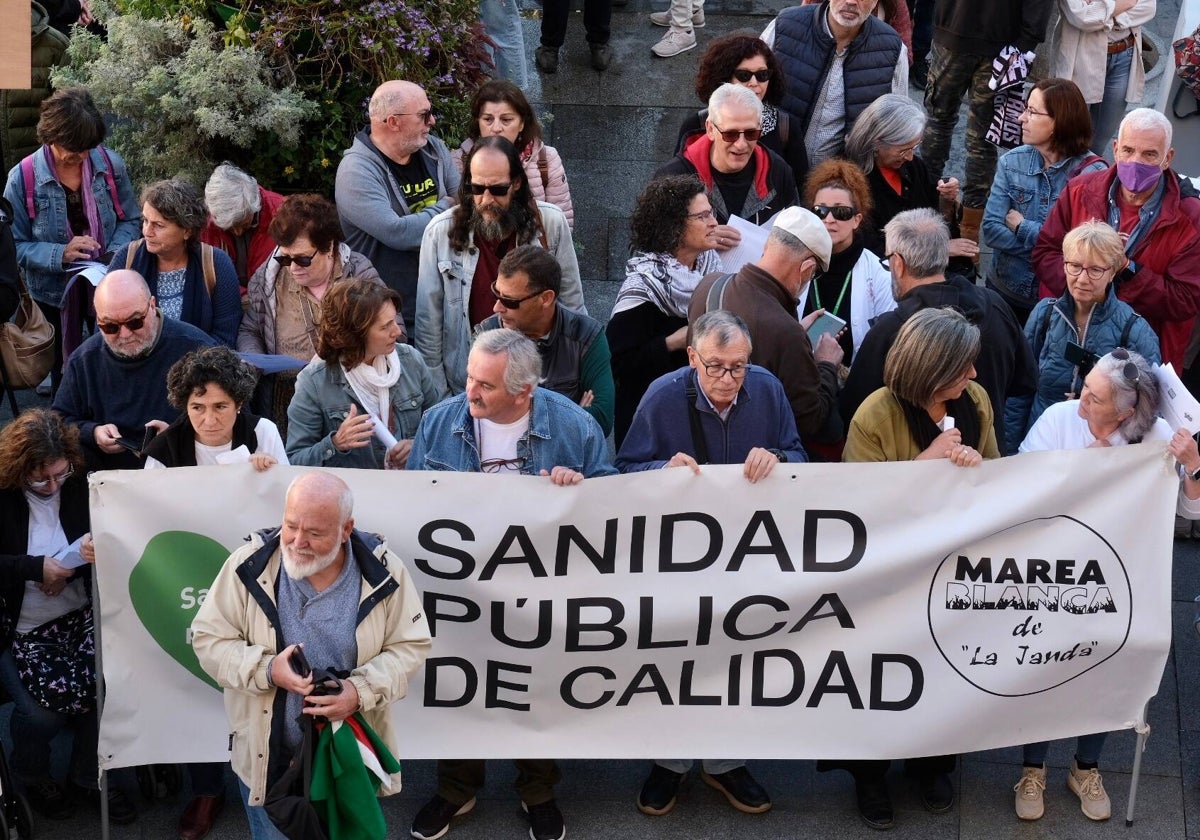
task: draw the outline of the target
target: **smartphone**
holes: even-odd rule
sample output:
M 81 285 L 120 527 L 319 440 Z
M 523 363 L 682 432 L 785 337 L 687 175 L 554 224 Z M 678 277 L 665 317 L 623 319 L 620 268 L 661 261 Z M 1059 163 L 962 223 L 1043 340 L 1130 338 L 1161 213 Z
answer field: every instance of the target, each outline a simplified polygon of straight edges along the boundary
M 1079 367 L 1082 375 L 1086 376 L 1098 360 L 1098 356 L 1077 343 L 1069 340 L 1064 349 L 1063 354 L 1064 359 L 1070 363 Z
M 302 678 L 307 677 L 311 674 L 311 669 L 302 647 L 296 646 L 289 656 L 288 661 L 292 671 Z
M 121 446 L 139 457 L 143 456 L 144 451 L 151 441 L 156 437 L 158 433 L 156 428 L 152 426 L 146 426 L 144 430 L 144 435 L 140 443 L 136 439 L 123 436 L 117 439 L 117 443 Z
M 808 329 L 807 334 L 814 348 L 822 334 L 828 333 L 835 338 L 840 331 L 846 326 L 846 321 L 827 312 L 821 315 Z

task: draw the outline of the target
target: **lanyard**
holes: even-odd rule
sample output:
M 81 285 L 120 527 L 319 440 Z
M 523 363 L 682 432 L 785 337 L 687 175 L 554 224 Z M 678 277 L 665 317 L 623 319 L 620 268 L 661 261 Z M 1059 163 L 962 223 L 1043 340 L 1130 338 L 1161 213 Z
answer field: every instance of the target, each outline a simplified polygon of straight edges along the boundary
M 851 269 L 846 276 L 835 304 L 833 310 L 827 310 L 831 314 L 836 315 L 840 309 L 845 294 L 851 281 L 852 273 L 853 269 Z M 819 284 L 813 283 L 814 301 L 818 309 L 822 308 L 819 289 Z

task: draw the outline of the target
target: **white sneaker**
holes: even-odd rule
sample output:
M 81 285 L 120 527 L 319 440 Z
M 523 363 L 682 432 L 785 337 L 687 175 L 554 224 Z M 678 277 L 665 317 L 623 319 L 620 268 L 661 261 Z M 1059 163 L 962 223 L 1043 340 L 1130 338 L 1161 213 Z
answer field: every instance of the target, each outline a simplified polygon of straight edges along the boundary
M 1103 785 L 1100 773 L 1097 769 L 1081 770 L 1073 759 L 1067 780 L 1068 788 L 1080 798 L 1082 811 L 1089 819 L 1097 821 L 1109 820 L 1111 813 L 1111 803 Z
M 669 11 L 651 13 L 649 17 L 652 23 L 657 26 L 668 27 L 671 25 L 670 15 Z M 705 14 L 702 7 L 693 12 L 691 19 L 693 28 L 705 28 Z
M 1024 767 L 1022 775 L 1015 787 L 1015 812 L 1019 819 L 1030 821 L 1041 819 L 1044 813 L 1043 794 L 1046 788 L 1046 771 L 1044 766 L 1040 767 Z
M 658 57 L 669 58 L 694 48 L 697 44 L 694 31 L 671 28 L 665 36 L 656 44 L 652 48 L 652 52 Z

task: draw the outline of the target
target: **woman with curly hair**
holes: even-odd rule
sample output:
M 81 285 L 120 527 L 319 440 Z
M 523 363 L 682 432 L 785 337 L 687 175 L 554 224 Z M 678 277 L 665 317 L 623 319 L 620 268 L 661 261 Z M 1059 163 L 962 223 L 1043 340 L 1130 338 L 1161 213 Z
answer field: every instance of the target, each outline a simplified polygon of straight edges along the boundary
M 468 137 L 452 155 L 461 172 L 464 160 L 480 137 L 501 136 L 511 142 L 518 153 L 535 199 L 554 204 L 561 209 L 572 228 L 574 216 L 569 187 L 560 155 L 554 148 L 544 144 L 542 128 L 532 107 L 520 88 L 508 79 L 492 79 L 483 84 L 476 92 L 471 101 L 471 120 L 468 125 Z
M 612 367 L 616 386 L 615 439 L 618 448 L 630 424 L 639 402 L 650 383 L 660 376 L 687 365 L 688 306 L 697 283 L 707 274 L 720 269 L 720 257 L 713 249 L 712 234 L 718 226 L 702 183 L 695 175 L 677 175 L 654 179 L 640 195 L 631 220 L 631 256 L 627 263 L 626 278 L 618 293 L 606 331 L 612 355 Z
M 207 213 L 201 193 L 187 181 L 175 179 L 156 182 L 145 188 L 141 195 L 143 237 L 116 251 L 109 265 L 109 271 L 126 268 L 135 270 L 143 276 L 162 314 L 166 317 L 192 324 L 223 344 L 234 347 L 242 314 L 240 287 L 235 266 L 226 253 L 200 241 L 200 235 L 207 221 Z
M 439 392 L 423 359 L 413 347 L 398 341 L 404 333 L 397 319 L 401 301 L 397 291 L 358 278 L 335 284 L 323 298 L 315 359 L 298 374 L 295 393 L 288 409 L 287 455 L 292 465 L 403 469 L 422 413 L 439 400 Z
M 798 309 L 801 316 L 810 316 L 819 311 L 831 314 L 846 322 L 846 328 L 837 336 L 849 365 L 875 319 L 897 305 L 891 291 L 891 275 L 874 254 L 865 248 L 864 235 L 873 206 L 867 177 L 857 165 L 840 158 L 832 158 L 820 164 L 810 172 L 803 191 L 803 204 L 822 220 L 833 241 L 829 269 L 817 273 L 801 293 Z
M 256 417 L 241 410 L 253 394 L 258 377 L 258 371 L 226 346 L 213 346 L 190 352 L 173 365 L 167 375 L 167 397 L 170 404 L 181 412 L 180 416 L 147 446 L 145 468 L 230 464 L 249 461 L 259 472 L 277 463 L 289 464 L 279 431 L 270 419 Z
M 802 185 L 808 166 L 803 129 L 791 116 L 777 107 L 782 100 L 787 84 L 783 71 L 767 44 L 754 35 L 733 34 L 713 41 L 702 57 L 695 81 L 695 93 L 704 104 L 716 89 L 726 83 L 738 84 L 750 89 L 763 104 L 762 133 L 758 142 L 782 157 L 793 170 L 798 188 Z M 677 151 L 682 150 L 688 138 L 703 131 L 707 114 L 706 107 L 686 116 L 680 128 Z
M 78 570 L 64 566 L 66 556 L 74 550 L 88 563 L 94 562 L 94 550 L 89 533 L 88 485 L 78 429 L 48 409 L 34 408 L 22 413 L 0 432 L 0 614 L 0 684 L 15 704 L 9 726 L 11 773 L 35 811 L 51 819 L 68 819 L 73 813 L 78 794 L 97 805 L 97 723 L 89 564 Z M 67 786 L 51 777 L 51 741 L 68 727 L 75 731 Z M 124 825 L 136 819 L 136 807 L 116 785 L 109 785 L 109 818 Z M 41 641 L 54 632 L 80 642 L 72 657 L 46 659 Z M 76 788 L 74 798 L 66 788 Z

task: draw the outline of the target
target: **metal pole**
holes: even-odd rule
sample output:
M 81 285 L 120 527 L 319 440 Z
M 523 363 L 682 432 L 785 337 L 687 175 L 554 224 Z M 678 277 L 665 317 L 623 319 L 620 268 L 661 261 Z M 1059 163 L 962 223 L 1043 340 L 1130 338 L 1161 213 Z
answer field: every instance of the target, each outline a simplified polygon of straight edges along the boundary
M 1142 757 L 1150 731 L 1148 720 L 1148 702 L 1143 710 L 1142 724 L 1137 728 L 1137 737 L 1129 793 L 1129 798 L 1125 824 L 1130 828 L 1133 824 L 1136 799 L 1139 782 Z
M 97 710 L 97 727 L 103 714 L 104 700 L 104 687 L 101 644 L 100 602 L 96 577 L 93 572 L 91 584 L 92 589 L 93 627 L 95 658 Z M 101 824 L 101 840 L 109 840 L 110 834 L 107 770 L 104 769 L 103 758 L 98 749 L 97 757 L 99 772 L 100 814 Z

